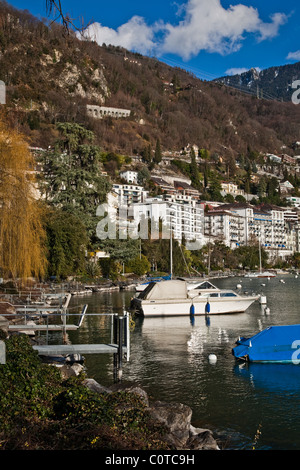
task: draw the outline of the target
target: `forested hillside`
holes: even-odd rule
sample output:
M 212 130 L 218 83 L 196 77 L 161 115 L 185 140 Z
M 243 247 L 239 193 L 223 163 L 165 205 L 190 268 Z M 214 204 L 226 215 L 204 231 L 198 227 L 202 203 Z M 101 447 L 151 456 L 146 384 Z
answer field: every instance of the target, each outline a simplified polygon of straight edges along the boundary
M 289 102 L 292 101 L 292 96 L 295 90 L 292 86 L 293 82 L 300 79 L 300 62 L 295 63 L 282 66 L 275 66 L 259 71 L 253 68 L 246 72 L 232 76 L 222 77 L 214 81 L 231 86 L 262 98 Z
M 6 113 L 8 118 L 29 137 L 32 146 L 46 147 L 56 141 L 58 136 L 55 126 L 56 122 L 77 122 L 94 132 L 97 144 L 107 151 L 114 151 L 129 155 L 142 152 L 149 143 L 154 148 L 158 138 L 163 150 L 179 150 L 188 144 L 195 144 L 214 153 L 232 158 L 254 151 L 281 153 L 283 144 L 288 147 L 288 152 L 292 154 L 292 143 L 300 139 L 299 130 L 300 108 L 290 102 L 282 103 L 251 97 L 220 84 L 202 81 L 183 70 L 171 67 L 153 58 L 149 58 L 108 45 L 99 46 L 94 43 L 78 39 L 74 33 L 66 34 L 65 30 L 56 24 L 47 25 L 47 20 L 40 21 L 27 12 L 14 10 L 4 2 L 0 2 L 0 79 L 7 85 L 7 100 Z M 109 117 L 99 120 L 87 117 L 86 104 L 120 107 L 131 110 L 130 118 L 116 120 Z

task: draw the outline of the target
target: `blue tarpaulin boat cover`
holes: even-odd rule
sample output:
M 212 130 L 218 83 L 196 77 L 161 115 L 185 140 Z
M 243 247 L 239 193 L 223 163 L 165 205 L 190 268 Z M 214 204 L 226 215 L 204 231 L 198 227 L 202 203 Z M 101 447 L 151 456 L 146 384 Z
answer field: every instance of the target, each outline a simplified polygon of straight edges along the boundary
M 300 364 L 300 325 L 287 325 L 285 326 L 272 326 L 262 331 L 250 338 L 241 338 L 236 342 L 237 346 L 232 349 L 232 352 L 235 357 L 252 362 L 271 362 Z

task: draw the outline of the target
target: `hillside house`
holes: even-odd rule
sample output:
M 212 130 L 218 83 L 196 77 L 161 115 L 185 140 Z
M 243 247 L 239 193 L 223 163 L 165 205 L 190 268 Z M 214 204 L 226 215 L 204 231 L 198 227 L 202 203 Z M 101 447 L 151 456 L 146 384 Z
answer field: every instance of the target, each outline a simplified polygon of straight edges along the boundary
M 285 194 L 289 193 L 294 190 L 294 186 L 288 181 L 284 181 L 279 184 L 280 188 L 280 190 L 281 194 Z
M 138 182 L 138 173 L 137 171 L 133 171 L 128 170 L 120 172 L 120 177 L 126 181 L 126 182 L 130 184 L 131 183 L 137 184 Z

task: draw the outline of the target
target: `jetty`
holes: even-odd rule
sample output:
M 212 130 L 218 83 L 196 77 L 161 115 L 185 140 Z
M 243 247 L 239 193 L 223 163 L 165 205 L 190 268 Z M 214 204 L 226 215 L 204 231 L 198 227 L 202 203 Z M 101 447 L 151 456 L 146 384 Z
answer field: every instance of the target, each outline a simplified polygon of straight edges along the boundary
M 121 315 L 114 313 L 88 313 L 89 316 L 106 316 L 111 317 L 110 328 L 110 342 L 99 344 L 67 344 L 67 331 L 77 331 L 82 325 L 87 314 L 88 304 L 84 305 L 80 313 L 69 313 L 67 311 L 72 294 L 68 293 L 59 295 L 51 294 L 51 300 L 56 300 L 56 306 L 47 302 L 34 302 L 30 301 L 26 304 L 21 305 L 11 303 L 10 306 L 15 310 L 6 316 L 7 322 L 7 334 L 22 333 L 34 338 L 37 333 L 46 333 L 46 344 L 33 344 L 33 348 L 41 356 L 51 358 L 57 356 L 81 355 L 94 354 L 113 354 L 114 358 L 114 372 L 115 378 L 121 379 L 122 373 L 123 359 L 129 362 L 130 354 L 130 315 L 127 311 Z M 50 332 L 62 332 L 62 340 L 61 344 L 48 344 L 49 336 Z M 0 364 L 4 364 L 6 359 L 5 354 L 5 343 L 1 341 L 0 350 L 1 353 Z M 79 315 L 78 323 L 68 323 L 69 316 L 73 316 Z

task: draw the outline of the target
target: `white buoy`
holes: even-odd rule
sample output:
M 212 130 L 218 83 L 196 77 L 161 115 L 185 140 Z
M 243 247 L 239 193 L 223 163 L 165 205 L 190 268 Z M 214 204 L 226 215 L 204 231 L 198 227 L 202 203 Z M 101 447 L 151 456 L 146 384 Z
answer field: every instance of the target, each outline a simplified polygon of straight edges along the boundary
M 243 288 L 242 287 L 242 285 L 241 284 L 237 284 L 236 288 L 239 289 Z
M 260 298 L 260 304 L 266 304 L 267 303 L 267 299 L 265 295 L 261 295 Z
M 217 356 L 214 354 L 210 354 L 208 358 L 210 363 L 216 363 L 217 361 Z
M 266 307 L 265 310 L 264 309 L 266 315 L 270 314 L 270 308 L 268 307 Z

